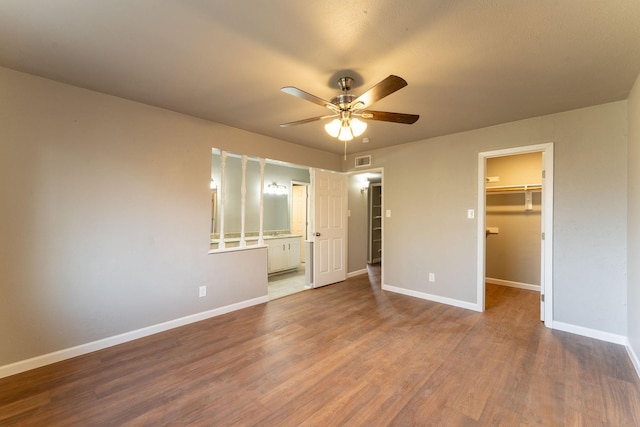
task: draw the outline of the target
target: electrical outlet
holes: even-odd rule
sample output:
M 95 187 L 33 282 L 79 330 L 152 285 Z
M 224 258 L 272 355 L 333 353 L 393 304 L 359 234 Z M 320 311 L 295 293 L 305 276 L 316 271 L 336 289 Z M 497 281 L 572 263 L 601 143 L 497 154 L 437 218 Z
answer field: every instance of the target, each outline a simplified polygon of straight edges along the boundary
M 199 289 L 199 297 L 205 297 L 206 295 L 206 286 L 200 286 Z
M 435 282 L 435 274 L 433 273 L 429 273 L 428 278 L 429 282 Z

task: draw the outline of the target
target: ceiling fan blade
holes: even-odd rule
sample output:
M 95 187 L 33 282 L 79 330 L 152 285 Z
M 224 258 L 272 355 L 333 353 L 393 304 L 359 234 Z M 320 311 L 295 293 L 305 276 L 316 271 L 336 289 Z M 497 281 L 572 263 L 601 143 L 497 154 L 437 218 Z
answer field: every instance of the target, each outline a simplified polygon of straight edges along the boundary
M 358 113 L 358 114 L 362 119 L 392 122 L 406 124 L 413 124 L 419 119 L 419 115 L 400 113 L 386 112 L 369 110 L 365 110 Z
M 332 115 L 328 115 L 315 117 L 296 121 L 292 122 L 284 123 L 280 124 L 280 127 L 288 127 L 312 122 L 322 120 L 329 118 L 331 118 L 338 117 L 337 113 Z
M 407 86 L 407 82 L 399 76 L 391 75 L 386 78 L 351 102 L 352 109 L 360 110 L 368 107 L 377 101 L 385 97 L 406 86 Z
M 338 112 L 340 107 L 332 103 L 309 93 L 301 90 L 295 87 L 290 86 L 286 86 L 281 88 L 282 93 L 283 92 L 314 103 L 332 110 Z

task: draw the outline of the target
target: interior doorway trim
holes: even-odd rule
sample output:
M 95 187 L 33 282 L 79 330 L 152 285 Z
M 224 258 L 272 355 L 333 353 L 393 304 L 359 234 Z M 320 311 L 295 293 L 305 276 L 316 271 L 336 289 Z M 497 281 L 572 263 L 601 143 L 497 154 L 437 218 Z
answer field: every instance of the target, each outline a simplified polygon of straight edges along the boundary
M 484 152 L 478 153 L 478 187 L 477 254 L 477 300 L 480 311 L 485 311 L 485 273 L 486 251 L 485 239 L 486 223 L 486 164 L 488 158 L 499 157 L 538 152 L 542 152 L 542 168 L 543 172 L 541 230 L 541 281 L 540 285 L 541 297 L 545 299 L 542 305 L 545 326 L 552 328 L 553 322 L 553 271 L 552 267 L 553 259 L 553 162 L 553 142 Z

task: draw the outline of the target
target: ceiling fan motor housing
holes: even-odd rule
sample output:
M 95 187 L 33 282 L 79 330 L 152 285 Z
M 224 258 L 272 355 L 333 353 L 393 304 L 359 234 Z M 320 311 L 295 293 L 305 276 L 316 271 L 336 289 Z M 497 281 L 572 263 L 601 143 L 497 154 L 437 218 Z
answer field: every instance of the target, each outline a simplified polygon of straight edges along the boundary
M 331 99 L 331 103 L 332 103 L 339 106 L 341 110 L 345 110 L 350 108 L 351 103 L 355 98 L 355 96 L 351 94 L 345 93 L 343 93 Z
M 341 110 L 346 110 L 350 108 L 352 102 L 356 97 L 348 92 L 350 91 L 353 83 L 353 78 L 346 76 L 341 78 L 337 81 L 342 93 L 331 99 L 331 103 L 332 103 L 340 107 Z

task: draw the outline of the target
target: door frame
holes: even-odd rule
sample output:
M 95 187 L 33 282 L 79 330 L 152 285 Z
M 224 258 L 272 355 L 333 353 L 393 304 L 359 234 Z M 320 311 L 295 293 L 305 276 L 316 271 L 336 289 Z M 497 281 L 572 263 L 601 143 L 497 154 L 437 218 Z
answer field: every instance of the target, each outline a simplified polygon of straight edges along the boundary
M 480 311 L 485 311 L 485 305 L 486 231 L 486 164 L 488 158 L 501 157 L 537 152 L 542 152 L 542 169 L 543 173 L 542 184 L 541 244 L 541 274 L 540 279 L 541 313 L 544 317 L 545 326 L 551 328 L 553 323 L 553 208 L 553 178 L 554 146 L 553 142 L 509 148 L 478 153 L 478 200 L 477 241 L 477 300 Z

